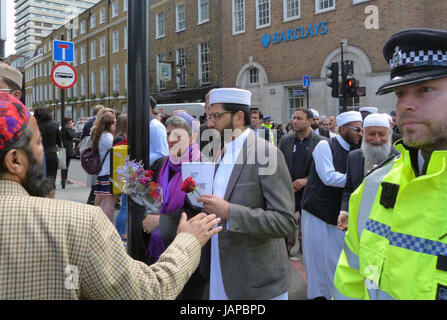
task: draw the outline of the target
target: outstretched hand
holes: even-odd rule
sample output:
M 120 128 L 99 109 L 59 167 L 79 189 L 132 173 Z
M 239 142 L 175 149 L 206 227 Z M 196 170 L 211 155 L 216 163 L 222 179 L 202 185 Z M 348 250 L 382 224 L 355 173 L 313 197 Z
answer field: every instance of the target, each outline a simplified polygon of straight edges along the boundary
M 221 219 L 216 217 L 214 214 L 208 215 L 204 213 L 200 213 L 188 220 L 187 219 L 187 215 L 183 212 L 181 217 L 177 231 L 177 234 L 183 232 L 193 234 L 197 238 L 201 245 L 203 247 L 210 238 L 222 230 L 221 226 L 214 228 L 219 222 L 220 224 Z

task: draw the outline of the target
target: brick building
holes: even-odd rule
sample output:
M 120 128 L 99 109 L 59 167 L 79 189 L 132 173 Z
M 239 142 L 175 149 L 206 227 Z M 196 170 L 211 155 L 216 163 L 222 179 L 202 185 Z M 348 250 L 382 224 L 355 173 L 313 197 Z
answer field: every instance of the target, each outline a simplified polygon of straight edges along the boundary
M 205 95 L 210 89 L 220 86 L 222 82 L 221 21 L 221 3 L 226 1 L 206 0 L 151 0 L 151 41 L 150 45 L 151 55 L 151 93 L 159 103 L 190 102 L 203 101 Z M 170 69 L 171 76 L 169 81 L 163 81 L 163 68 L 166 64 Z
M 60 121 L 60 89 L 53 85 L 50 77 L 52 68 L 54 67 L 52 46 L 53 40 L 60 40 L 63 34 L 65 41 L 71 41 L 75 43 L 74 66 L 78 75 L 78 80 L 74 87 L 65 91 L 65 115 L 72 115 L 74 119 L 86 116 L 90 116 L 95 105 L 102 104 L 117 111 L 127 112 L 127 38 L 128 34 L 127 19 L 128 0 L 118 0 L 108 1 L 104 0 L 83 12 L 69 24 L 54 31 L 42 40 L 35 53 L 34 57 L 25 64 L 25 98 L 28 106 L 46 105 L 52 107 L 54 118 Z
M 389 68 L 382 55 L 383 45 L 392 34 L 404 28 L 427 27 L 445 29 L 444 22 L 447 17 L 447 2 L 442 0 L 426 0 L 416 1 L 392 0 L 232 0 L 222 2 L 222 42 L 223 86 L 235 86 L 251 90 L 253 94 L 252 106 L 260 108 L 265 114 L 271 114 L 274 120 L 283 123 L 288 122 L 295 106 L 307 106 L 307 97 L 302 95 L 303 82 L 303 75 L 310 75 L 312 79 L 309 91 L 309 106 L 318 109 L 321 115 L 336 114 L 340 111 L 338 98 L 331 98 L 330 88 L 326 86 L 326 67 L 341 60 L 340 42 L 344 43 L 344 60 L 352 61 L 354 66 L 354 78 L 358 80 L 359 86 L 366 87 L 366 96 L 348 99 L 348 109 L 369 105 L 377 106 L 381 112 L 392 111 L 396 101 L 393 95 L 379 97 L 375 95 L 377 88 L 389 79 Z M 373 25 L 378 22 L 378 29 Z

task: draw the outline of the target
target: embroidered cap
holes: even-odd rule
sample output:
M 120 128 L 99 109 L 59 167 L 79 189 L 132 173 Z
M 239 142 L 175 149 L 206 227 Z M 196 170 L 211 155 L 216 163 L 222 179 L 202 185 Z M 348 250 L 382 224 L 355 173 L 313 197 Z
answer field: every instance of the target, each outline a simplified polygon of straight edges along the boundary
M 395 88 L 411 84 L 447 77 L 447 31 L 443 30 L 429 29 L 409 29 L 403 30 L 393 35 L 386 43 L 383 49 L 383 54 L 391 70 L 391 80 L 380 87 L 376 94 L 381 95 L 392 92 Z
M 4 149 L 18 140 L 23 133 L 28 123 L 30 115 L 27 107 L 14 97 L 7 93 L 0 91 L 0 150 Z

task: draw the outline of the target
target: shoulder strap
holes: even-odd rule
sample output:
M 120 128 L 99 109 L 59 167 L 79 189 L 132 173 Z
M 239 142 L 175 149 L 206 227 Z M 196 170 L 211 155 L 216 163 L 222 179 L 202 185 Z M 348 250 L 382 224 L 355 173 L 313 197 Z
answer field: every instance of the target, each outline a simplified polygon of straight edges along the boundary
M 110 152 L 112 149 L 109 149 L 106 153 L 104 157 L 103 158 L 102 162 L 101 163 L 101 168 L 103 166 L 103 162 L 104 163 L 107 156 Z

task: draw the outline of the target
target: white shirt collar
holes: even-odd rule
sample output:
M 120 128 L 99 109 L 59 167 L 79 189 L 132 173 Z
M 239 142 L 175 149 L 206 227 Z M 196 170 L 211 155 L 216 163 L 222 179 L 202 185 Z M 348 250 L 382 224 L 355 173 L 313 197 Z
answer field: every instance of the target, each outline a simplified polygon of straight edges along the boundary
M 342 135 L 337 135 L 336 138 L 341 145 L 345 150 L 350 151 L 350 147 L 351 148 L 349 144 L 340 136 Z

